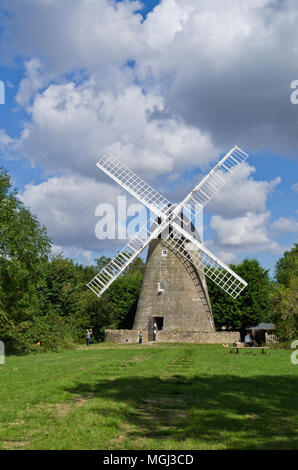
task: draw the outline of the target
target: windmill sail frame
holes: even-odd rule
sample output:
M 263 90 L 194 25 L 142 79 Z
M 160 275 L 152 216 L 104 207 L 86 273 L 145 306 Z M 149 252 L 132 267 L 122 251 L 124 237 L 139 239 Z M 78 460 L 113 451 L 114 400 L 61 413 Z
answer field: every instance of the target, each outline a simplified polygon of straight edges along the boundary
M 246 159 L 248 155 L 235 145 L 176 207 L 166 198 L 154 189 L 120 161 L 107 154 L 97 163 L 98 167 L 148 208 L 154 214 L 162 220 L 159 225 L 155 220 L 150 230 L 147 224 L 137 233 L 128 242 L 124 247 L 87 285 L 97 296 L 101 296 L 112 283 L 144 249 L 152 240 L 158 237 L 168 227 L 172 228 L 166 239 L 174 251 L 178 252 L 190 261 L 208 277 L 235 299 L 247 285 L 245 281 L 208 250 L 197 240 L 181 227 L 181 221 L 188 226 L 203 208 L 224 185 L 228 179 Z M 181 239 L 191 242 L 196 246 L 199 254 L 195 257 L 188 254 Z M 195 213 L 188 209 L 187 205 L 196 206 Z M 187 218 L 183 217 L 182 211 L 187 212 Z

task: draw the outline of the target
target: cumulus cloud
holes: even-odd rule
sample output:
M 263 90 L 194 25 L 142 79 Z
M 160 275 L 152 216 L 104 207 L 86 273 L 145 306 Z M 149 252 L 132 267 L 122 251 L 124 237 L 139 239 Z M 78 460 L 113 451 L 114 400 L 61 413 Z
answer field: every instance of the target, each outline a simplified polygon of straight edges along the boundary
M 111 201 L 118 194 L 94 165 L 105 152 L 113 154 L 142 176 L 152 181 L 166 175 L 159 190 L 180 195 L 191 186 L 186 174 L 195 167 L 207 171 L 222 151 L 227 150 L 235 143 L 257 153 L 267 148 L 273 153 L 296 156 L 298 148 L 298 110 L 290 102 L 290 83 L 297 78 L 298 42 L 297 30 L 298 8 L 294 1 L 262 0 L 200 0 L 162 0 L 144 20 L 140 14 L 141 5 L 138 1 L 83 0 L 64 0 L 2 0 L 7 13 L 1 20 L 0 60 L 4 63 L 23 58 L 24 73 L 15 98 L 18 105 L 24 108 L 28 115 L 19 138 L 11 138 L 4 130 L 0 131 L 0 144 L 5 154 L 24 157 L 42 168 L 49 179 L 42 184 L 26 186 L 22 198 L 48 227 L 56 245 L 67 250 L 82 250 L 81 255 L 87 259 L 91 250 L 97 249 L 99 243 L 94 234 L 94 207 L 98 204 L 96 193 Z M 278 251 L 278 244 L 268 235 L 269 213 L 266 206 L 269 196 L 280 181 L 279 176 L 270 181 L 254 180 L 254 167 L 245 164 L 230 184 L 225 187 L 207 208 L 213 215 L 211 225 L 215 234 L 214 245 L 227 261 L 232 261 L 242 249 Z M 279 232 L 286 223 L 280 219 L 271 225 L 271 231 Z
M 21 80 L 17 94 L 15 98 L 16 102 L 21 106 L 27 105 L 34 93 L 40 89 L 46 83 L 45 78 L 43 75 L 43 68 L 40 60 L 35 58 L 25 62 L 25 77 Z
M 271 239 L 268 233 L 268 228 L 270 217 L 270 212 L 257 214 L 249 212 L 240 217 L 229 218 L 225 218 L 220 215 L 216 215 L 211 218 L 210 226 L 214 231 L 215 235 L 214 239 L 207 242 L 207 246 L 220 256 L 227 263 L 236 262 L 238 253 L 245 252 L 262 252 L 281 253 L 283 249 L 277 242 Z
M 151 48 L 139 65 L 141 77 L 151 76 L 161 84 L 169 111 L 181 116 L 189 123 L 209 133 L 217 144 L 225 147 L 235 142 L 255 151 L 265 148 L 284 154 L 297 155 L 298 143 L 297 131 L 298 121 L 297 109 L 290 102 L 290 84 L 297 74 L 296 65 L 298 58 L 298 40 L 297 33 L 298 10 L 295 2 L 272 2 L 271 0 L 237 1 L 222 2 L 221 0 L 203 1 L 164 0 L 149 16 L 144 27 L 148 29 L 147 35 Z M 159 24 L 159 43 L 150 40 L 156 29 Z M 166 26 L 171 23 L 170 34 Z
M 225 186 L 221 189 L 207 207 L 207 211 L 213 214 L 210 221 L 210 226 L 213 231 L 214 238 L 207 241 L 207 245 L 212 250 L 227 263 L 234 263 L 238 261 L 237 255 L 244 252 L 249 253 L 263 252 L 266 251 L 274 254 L 281 253 L 282 249 L 272 236 L 274 233 L 274 224 L 270 224 L 271 215 L 267 208 L 267 204 L 268 198 L 281 181 L 280 176 L 271 181 L 259 181 L 252 179 L 256 169 L 245 162 Z M 275 227 L 280 226 L 276 223 Z
M 298 117 L 296 107 L 290 103 L 290 84 L 296 77 L 296 65 L 298 58 L 298 38 L 296 33 L 298 17 L 297 5 L 294 1 L 250 0 L 231 0 L 227 3 L 220 0 L 188 0 L 162 0 L 144 20 L 140 14 L 141 3 L 137 2 L 116 2 L 105 0 L 73 0 L 71 9 L 67 0 L 49 0 L 41 2 L 30 0 L 3 0 L 8 14 L 2 20 L 3 32 L 0 52 L 3 58 L 12 58 L 12 54 L 41 59 L 44 65 L 44 74 L 50 78 L 76 72 L 83 78 L 92 76 L 99 90 L 118 91 L 134 83 L 138 83 L 148 91 L 153 88 L 163 97 L 165 103 L 164 114 L 177 116 L 209 135 L 217 147 L 228 148 L 235 142 L 257 152 L 265 148 L 275 152 L 296 156 L 298 147 Z M 25 77 L 18 95 L 21 102 L 39 79 L 31 70 L 31 85 Z M 39 27 L 32 28 L 32 22 Z
M 93 255 L 91 251 L 78 248 L 74 247 L 68 248 L 70 247 L 66 248 L 64 246 L 54 245 L 52 245 L 51 250 L 53 255 L 58 255 L 62 253 L 64 257 L 72 259 L 80 259 L 85 264 L 92 264 L 94 260 L 93 259 Z
M 53 177 L 44 182 L 37 185 L 31 184 L 26 185 L 23 193 L 19 195 L 24 204 L 37 216 L 41 223 L 47 227 L 48 234 L 54 239 L 53 252 L 56 254 L 62 251 L 66 257 L 75 257 L 87 262 L 91 261 L 92 253 L 109 253 L 124 245 L 128 239 L 134 234 L 137 228 L 142 228 L 147 222 L 147 213 L 142 204 L 136 203 L 134 198 L 127 193 L 123 193 L 120 187 L 114 183 L 109 184 L 95 181 L 93 179 L 74 176 L 66 177 Z
M 120 69 L 142 49 L 141 28 L 142 16 L 135 11 L 140 8 L 140 3 L 136 1 L 115 2 L 107 0 L 72 0 L 71 7 L 68 0 L 24 0 L 20 2 L 16 0 L 3 0 L 3 6 L 8 14 L 3 17 L 2 22 L 4 29 L 0 49 L 2 60 L 11 61 L 12 55 L 42 58 L 49 76 L 59 76 L 77 70 L 85 70 L 89 74 L 95 74 L 101 88 L 119 87 L 126 78 Z
M 0 129 L 0 145 L 2 149 L 4 149 L 9 145 L 10 145 L 14 142 L 7 134 L 4 129 Z
M 170 117 L 161 121 L 149 119 L 150 111 L 163 108 L 163 102 L 160 96 L 143 92 L 138 86 L 130 86 L 115 96 L 112 92 L 97 92 L 91 81 L 77 87 L 72 81 L 57 85 L 51 85 L 41 93 L 37 94 L 30 109 L 31 121 L 27 123 L 18 142 L 14 148 L 23 154 L 33 163 L 37 163 L 48 171 L 72 172 L 86 175 L 90 177 L 94 176 L 96 162 L 104 153 L 109 152 L 119 158 L 133 168 L 144 172 L 150 176 L 158 176 L 189 165 L 197 165 L 206 166 L 218 153 L 208 137 L 195 128 Z
M 259 214 L 247 213 L 245 216 L 232 218 L 233 219 L 227 219 L 219 215 L 213 216 L 210 223 L 211 228 L 217 231 L 217 241 L 222 244 L 239 247 L 244 245 L 249 246 L 261 246 L 269 244 L 271 247 L 271 242 L 268 238 L 267 234 L 264 228 L 270 217 L 270 213 Z
M 273 222 L 270 227 L 271 230 L 277 232 L 282 232 L 286 233 L 293 232 L 298 232 L 298 221 L 293 217 L 288 218 L 282 217 L 280 217 L 280 218 Z
M 255 173 L 256 169 L 245 162 L 237 171 L 226 185 L 215 196 L 206 209 L 212 213 L 217 213 L 224 217 L 235 217 L 246 213 L 247 212 L 253 213 L 264 212 L 266 209 L 266 204 L 268 196 L 272 193 L 277 185 L 281 182 L 281 178 L 278 177 L 270 181 L 258 181 L 253 179 L 253 174 Z
M 120 192 L 115 189 L 114 185 L 103 183 L 98 183 L 91 179 L 76 177 L 53 177 L 42 183 L 37 185 L 30 184 L 25 186 L 25 191 L 19 196 L 25 205 L 31 209 L 33 213 L 37 215 L 41 223 L 45 225 L 50 236 L 54 238 L 54 244 L 67 253 L 71 250 L 84 250 L 88 252 L 93 250 L 97 251 L 115 247 L 115 242 L 111 241 L 100 241 L 96 238 L 95 231 L 96 224 L 99 219 L 95 215 L 96 208 L 99 204 L 109 202 L 113 207 L 117 207 L 117 195 Z

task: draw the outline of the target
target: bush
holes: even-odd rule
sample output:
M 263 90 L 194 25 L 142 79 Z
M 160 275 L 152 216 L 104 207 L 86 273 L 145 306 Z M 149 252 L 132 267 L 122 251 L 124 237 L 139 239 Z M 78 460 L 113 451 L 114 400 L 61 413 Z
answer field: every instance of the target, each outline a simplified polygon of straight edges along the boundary
M 288 343 L 293 339 L 297 339 L 298 325 L 298 277 L 294 277 L 289 280 L 288 286 L 281 284 L 276 284 L 273 289 L 271 295 L 271 300 L 273 313 L 276 324 L 276 334 L 281 341 Z
M 24 354 L 31 352 L 44 351 L 54 351 L 56 352 L 63 349 L 73 347 L 73 342 L 71 334 L 64 321 L 60 316 L 53 312 L 43 316 L 34 317 L 31 321 L 25 321 L 10 327 L 2 337 L 5 344 L 6 351 L 7 353 Z

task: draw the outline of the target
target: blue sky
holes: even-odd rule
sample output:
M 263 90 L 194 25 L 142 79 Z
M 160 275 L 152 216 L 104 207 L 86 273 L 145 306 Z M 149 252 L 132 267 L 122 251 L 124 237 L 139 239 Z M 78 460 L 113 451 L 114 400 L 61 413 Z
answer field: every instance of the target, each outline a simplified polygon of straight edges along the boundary
M 0 18 L 0 78 L 5 84 L 5 104 L 0 106 L 0 164 L 8 169 L 22 199 L 47 227 L 53 240 L 55 253 L 59 250 L 85 264 L 102 254 L 112 255 L 124 241 L 96 239 L 94 230 L 98 219 L 94 213 L 98 204 L 109 203 L 115 205 L 121 190 L 96 168 L 95 163 L 107 150 L 124 162 L 153 186 L 172 200 L 179 201 L 195 184 L 199 175 L 206 173 L 236 143 L 251 155 L 242 173 L 207 208 L 204 215 L 204 239 L 207 246 L 227 263 L 241 261 L 245 256 L 256 257 L 267 269 L 272 268 L 279 257 L 297 241 L 297 196 L 298 106 L 291 103 L 291 82 L 298 79 L 297 34 L 298 7 L 295 2 L 272 2 L 268 0 L 248 0 L 221 2 L 169 0 L 143 2 L 144 8 L 137 2 L 87 2 L 73 1 L 71 13 L 66 0 L 23 0 L 3 0 Z

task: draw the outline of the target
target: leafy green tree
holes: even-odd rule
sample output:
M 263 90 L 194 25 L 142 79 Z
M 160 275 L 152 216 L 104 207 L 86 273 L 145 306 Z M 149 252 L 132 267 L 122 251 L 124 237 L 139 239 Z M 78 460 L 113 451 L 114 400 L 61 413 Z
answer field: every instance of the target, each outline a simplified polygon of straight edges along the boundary
M 275 271 L 275 278 L 277 283 L 282 285 L 289 286 L 291 278 L 296 277 L 298 272 L 298 244 L 295 244 L 291 250 L 285 252 L 283 256 L 277 261 Z
M 113 305 L 109 302 L 103 296 L 99 298 L 92 293 L 88 288 L 82 291 L 77 305 L 78 307 L 76 314 L 69 319 L 69 322 L 72 326 L 73 336 L 75 340 L 79 342 L 85 339 L 85 330 L 92 327 L 93 333 L 92 339 L 96 341 L 104 341 L 104 332 L 106 328 L 111 328 L 114 315 Z
M 132 272 L 125 275 L 125 276 L 117 278 L 109 288 L 103 295 L 103 299 L 111 309 L 112 315 L 110 328 L 127 329 L 132 328 L 142 283 L 143 274 L 137 270 L 132 270 Z
M 102 255 L 102 256 L 97 259 L 95 259 L 96 265 L 97 270 L 100 271 L 111 261 L 111 259 L 110 257 L 106 257 Z
M 44 302 L 44 310 L 48 311 L 49 309 L 54 310 L 61 316 L 68 317 L 75 313 L 77 309 L 77 299 L 80 294 L 80 289 L 83 285 L 81 278 L 82 273 L 73 260 L 63 257 L 62 253 L 58 254 L 59 255 L 52 256 L 45 267 L 45 272 L 44 274 L 46 282 L 42 291 Z
M 145 264 L 141 258 L 137 257 L 111 285 L 99 299 L 91 292 L 87 289 L 80 290 L 80 299 L 78 303 L 78 312 L 76 316 L 76 325 L 82 332 L 84 328 L 92 327 L 95 340 L 102 340 L 104 337 L 104 330 L 107 328 L 131 328 L 133 323 L 142 282 L 143 273 Z M 112 259 L 108 257 L 102 256 L 96 260 L 96 265 L 95 269 L 96 273 L 105 267 Z M 96 274 L 89 272 L 89 276 L 87 282 Z M 89 268 L 84 268 L 85 272 Z
M 95 340 L 102 340 L 105 328 L 128 328 L 132 325 L 142 281 L 144 263 L 141 258 L 136 258 L 122 274 L 99 299 L 85 285 L 112 259 L 104 256 L 97 258 L 96 265 L 86 266 L 80 265 L 60 254 L 55 256 L 51 255 L 51 240 L 47 235 L 46 230 L 21 202 L 12 186 L 10 177 L 6 171 L 1 168 L 0 173 L 0 338 L 5 341 L 6 349 L 19 353 L 38 350 L 57 350 L 72 343 L 84 340 L 85 328 L 92 328 Z
M 276 331 L 277 335 L 281 341 L 289 341 L 297 338 L 298 332 L 298 244 L 295 244 L 293 248 L 289 251 L 286 251 L 282 257 L 277 262 L 275 272 L 276 281 L 273 286 L 272 292 L 270 296 L 274 320 L 276 324 Z
M 255 325 L 260 322 L 270 320 L 270 302 L 269 297 L 271 286 L 268 271 L 261 267 L 259 263 L 256 259 L 244 259 L 243 262 L 237 265 L 229 265 L 233 270 L 249 283 L 248 285 L 236 299 L 232 298 L 211 281 L 207 280 L 211 304 L 215 322 L 217 328 L 224 326 L 231 330 L 239 330 L 243 335 L 247 326 Z
M 207 279 L 208 289 L 215 324 L 217 329 L 221 329 L 221 327 L 225 327 L 229 330 L 240 330 L 242 327 L 242 315 L 239 303 L 227 294 L 219 287 L 212 281 Z
M 142 276 L 144 273 L 145 268 L 145 264 L 144 262 L 140 257 L 136 257 L 130 264 L 126 269 L 124 272 L 125 276 L 127 274 L 131 274 L 135 272 L 139 272 Z
M 281 341 L 289 341 L 297 338 L 298 330 L 298 276 L 291 278 L 287 286 L 284 284 L 276 284 L 273 289 L 271 296 L 271 300 L 274 319 L 276 324 L 276 331 L 277 335 Z
M 16 325 L 26 321 L 39 312 L 40 302 L 38 295 L 38 290 L 44 283 L 44 267 L 50 252 L 51 240 L 47 235 L 46 230 L 22 203 L 17 197 L 15 188 L 13 189 L 10 177 L 5 170 L 1 168 L 0 173 L 0 288 L 1 298 L 0 307 L 1 311 L 0 315 L 1 333 L 8 343 L 13 340 L 13 332 Z

